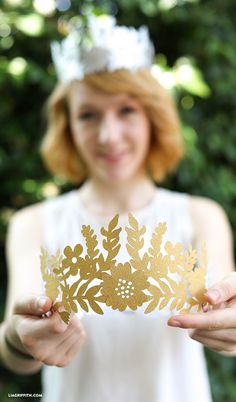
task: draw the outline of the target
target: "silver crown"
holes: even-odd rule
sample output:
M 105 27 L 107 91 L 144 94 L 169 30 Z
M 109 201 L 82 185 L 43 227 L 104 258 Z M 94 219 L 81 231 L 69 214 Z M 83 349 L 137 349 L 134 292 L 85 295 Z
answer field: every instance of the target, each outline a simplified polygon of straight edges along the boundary
M 118 69 L 125 68 L 132 70 L 136 70 L 140 68 L 151 67 L 154 56 L 154 47 L 149 37 L 147 27 L 143 26 L 138 29 L 131 27 L 121 26 L 117 26 L 115 18 L 110 16 L 104 16 L 100 17 L 90 16 L 88 21 L 89 37 L 82 35 L 78 28 L 72 28 L 68 36 L 60 43 L 54 41 L 51 45 L 52 57 L 59 81 L 68 82 L 74 79 L 82 80 L 85 75 L 101 71 L 114 71 Z

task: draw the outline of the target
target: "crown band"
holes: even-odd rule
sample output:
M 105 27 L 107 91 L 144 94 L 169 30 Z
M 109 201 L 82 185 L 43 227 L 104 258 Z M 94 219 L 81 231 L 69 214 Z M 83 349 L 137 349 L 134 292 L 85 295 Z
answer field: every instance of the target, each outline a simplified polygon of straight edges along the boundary
M 110 16 L 100 17 L 90 16 L 88 23 L 89 38 L 81 34 L 78 29 L 72 28 L 67 38 L 60 43 L 54 41 L 51 46 L 52 57 L 58 78 L 61 82 L 68 82 L 74 79 L 82 80 L 86 75 L 102 71 L 113 71 L 124 68 L 134 71 L 140 68 L 146 68 L 152 65 L 154 54 L 154 47 L 149 37 L 147 27 L 143 26 L 137 30 L 133 27 L 117 26 L 115 18 Z

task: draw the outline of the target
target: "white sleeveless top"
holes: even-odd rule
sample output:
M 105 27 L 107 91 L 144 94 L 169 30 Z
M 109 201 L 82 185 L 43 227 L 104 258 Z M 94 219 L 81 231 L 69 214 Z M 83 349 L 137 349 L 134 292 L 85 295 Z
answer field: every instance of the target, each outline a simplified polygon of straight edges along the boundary
M 70 364 L 64 368 L 49 366 L 43 367 L 43 402 L 201 402 L 212 402 L 205 359 L 201 344 L 191 339 L 185 329 L 167 327 L 167 316 L 155 311 L 150 314 L 144 314 L 142 310 L 118 312 L 103 306 L 104 315 L 100 316 L 94 313 L 82 313 L 80 317 L 87 334 L 86 340 L 78 354 Z M 98 237 L 100 227 L 107 224 L 109 219 L 91 215 L 81 203 L 78 191 L 72 191 L 66 194 L 45 202 L 45 245 L 51 253 L 55 252 L 58 248 L 63 249 L 68 243 L 72 246 L 79 242 L 83 242 L 80 231 L 83 224 L 91 224 Z M 166 239 L 186 245 L 192 242 L 193 234 L 188 208 L 189 199 L 187 195 L 158 188 L 151 204 L 133 213 L 139 222 L 147 227 L 147 236 L 149 240 L 154 227 L 160 222 L 167 221 L 167 228 Z M 127 224 L 127 216 L 121 215 L 119 225 Z M 123 249 L 123 255 L 118 257 L 121 262 L 127 258 Z

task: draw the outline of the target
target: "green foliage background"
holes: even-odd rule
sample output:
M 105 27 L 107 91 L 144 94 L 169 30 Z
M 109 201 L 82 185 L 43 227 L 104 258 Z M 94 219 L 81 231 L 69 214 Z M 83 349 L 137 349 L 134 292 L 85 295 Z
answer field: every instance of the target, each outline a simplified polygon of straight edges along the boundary
M 57 27 L 58 18 L 63 26 L 63 19 L 68 19 L 79 13 L 88 14 L 93 9 L 98 13 L 114 12 L 120 24 L 139 26 L 144 24 L 148 26 L 157 51 L 157 60 L 163 72 L 173 78 L 181 65 L 190 66 L 172 88 L 183 122 L 183 132 L 186 144 L 186 157 L 175 174 L 167 178 L 164 185 L 178 190 L 206 196 L 218 201 L 227 211 L 234 233 L 236 229 L 236 211 L 234 207 L 236 199 L 236 116 L 235 112 L 236 102 L 236 4 L 234 0 L 117 0 L 113 2 L 104 0 L 94 2 L 86 0 L 72 1 L 71 7 L 66 11 L 57 11 L 49 16 L 43 16 L 35 9 L 33 0 L 0 0 L 0 115 L 1 121 L 0 152 L 0 180 L 1 184 L 0 235 L 1 284 L 0 289 L 0 319 L 3 315 L 6 292 L 6 266 L 4 256 L 4 250 L 6 227 L 13 211 L 43 199 L 55 191 L 62 192 L 72 187 L 58 178 L 52 178 L 44 168 L 38 153 L 38 149 L 44 129 L 42 106 L 56 81 L 50 57 L 49 42 L 53 39 L 60 38 Z M 236 384 L 235 380 L 236 368 L 235 359 L 224 357 L 206 350 L 214 402 L 236 402 Z M 39 375 L 28 377 L 14 375 L 0 365 L 0 402 L 10 401 L 7 392 L 40 392 L 40 380 Z

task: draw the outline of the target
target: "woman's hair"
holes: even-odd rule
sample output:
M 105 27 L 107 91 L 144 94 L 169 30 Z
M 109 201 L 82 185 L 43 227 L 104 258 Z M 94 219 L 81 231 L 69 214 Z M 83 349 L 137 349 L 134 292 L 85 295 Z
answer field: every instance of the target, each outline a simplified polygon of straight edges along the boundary
M 147 167 L 153 179 L 158 182 L 162 180 L 167 172 L 174 169 L 183 154 L 183 145 L 182 136 L 180 130 L 180 124 L 174 101 L 168 93 L 151 74 L 147 69 L 141 69 L 135 72 L 124 69 L 111 72 L 101 72 L 85 76 L 83 82 L 95 89 L 107 94 L 128 93 L 143 106 L 151 123 L 151 143 L 147 160 Z M 86 178 L 86 168 L 79 156 L 76 148 L 74 145 L 69 125 L 68 96 L 70 86 L 73 82 L 68 85 L 60 83 L 56 86 L 49 99 L 47 105 L 48 119 L 48 127 L 41 148 L 41 153 L 46 164 L 50 171 L 57 176 L 61 176 L 74 183 L 79 183 Z

